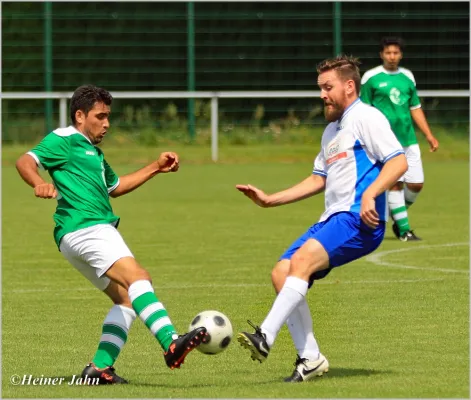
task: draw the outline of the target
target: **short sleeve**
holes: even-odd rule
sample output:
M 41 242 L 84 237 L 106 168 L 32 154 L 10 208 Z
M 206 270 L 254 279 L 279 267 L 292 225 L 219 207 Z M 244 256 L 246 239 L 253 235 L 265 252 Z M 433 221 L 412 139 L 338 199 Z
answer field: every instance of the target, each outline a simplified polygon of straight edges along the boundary
M 419 99 L 415 85 L 410 85 L 412 86 L 411 90 L 410 105 L 410 109 L 416 109 L 421 107 L 420 99 Z
M 314 162 L 313 174 L 320 175 L 320 176 L 327 177 L 326 168 L 326 164 L 325 160 L 324 153 L 321 149 Z
M 403 148 L 393 132 L 387 119 L 381 112 L 374 108 L 371 108 L 369 113 L 368 118 L 363 118 L 359 123 L 359 136 L 364 145 L 367 149 L 375 158 L 383 164 L 392 158 L 400 154 L 404 154 Z
M 63 137 L 50 132 L 36 147 L 35 147 L 28 152 L 36 161 L 37 164 L 42 168 L 46 170 L 57 168 L 67 163 L 70 151 L 70 139 L 67 137 Z
M 109 194 L 110 193 L 116 189 L 119 184 L 119 178 L 108 163 L 104 159 L 103 163 L 104 169 L 104 174 L 106 185 Z
M 401 71 L 407 78 L 409 82 L 410 87 L 409 106 L 410 110 L 416 109 L 421 107 L 420 100 L 417 93 L 416 87 L 416 83 L 415 78 L 412 72 L 413 71 L 407 70 L 409 69 L 402 68 Z

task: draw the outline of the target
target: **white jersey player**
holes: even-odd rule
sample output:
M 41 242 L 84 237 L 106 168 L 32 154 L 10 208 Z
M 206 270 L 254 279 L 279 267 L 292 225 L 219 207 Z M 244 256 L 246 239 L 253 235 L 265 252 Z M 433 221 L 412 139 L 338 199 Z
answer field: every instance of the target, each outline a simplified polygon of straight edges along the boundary
M 360 89 L 360 76 L 357 59 L 351 57 L 340 56 L 320 63 L 318 67 L 318 83 L 324 103 L 324 115 L 330 123 L 326 128 L 322 138 L 321 150 L 314 163 L 314 171 L 309 177 L 289 189 L 269 195 L 250 185 L 237 185 L 237 189 L 243 193 L 261 207 L 272 207 L 295 202 L 325 191 L 325 210 L 318 223 L 313 225 L 285 251 L 272 271 L 272 282 L 278 294 L 270 311 L 260 327 L 253 325 L 255 333 L 241 332 L 238 336 L 239 343 L 251 351 L 251 357 L 261 362 L 266 359 L 278 333 L 283 324 L 287 323 L 298 354 L 293 374 L 284 380 L 291 382 L 301 382 L 328 372 L 329 364 L 325 356 L 321 354 L 313 333 L 311 315 L 305 298 L 308 289 L 315 280 L 324 278 L 331 270 L 371 253 L 380 245 L 384 237 L 386 218 L 386 199 L 385 192 L 408 169 L 403 149 L 391 129 L 385 117 L 377 110 L 361 102 L 358 97 Z

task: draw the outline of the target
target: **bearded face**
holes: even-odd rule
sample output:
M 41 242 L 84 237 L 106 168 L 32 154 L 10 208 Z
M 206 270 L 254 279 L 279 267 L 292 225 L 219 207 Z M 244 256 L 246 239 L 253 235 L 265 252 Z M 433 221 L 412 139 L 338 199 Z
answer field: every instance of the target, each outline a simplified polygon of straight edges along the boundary
M 331 122 L 338 121 L 336 120 L 340 119 L 344 111 L 344 107 L 340 105 L 336 102 L 332 100 L 324 102 L 324 114 L 326 121 Z
M 321 90 L 321 97 L 324 102 L 324 113 L 325 119 L 329 122 L 333 122 L 339 120 L 344 112 L 345 109 L 350 102 L 348 99 L 347 93 L 350 91 L 349 84 L 340 79 L 336 71 L 332 70 L 320 74 L 318 78 L 318 84 Z

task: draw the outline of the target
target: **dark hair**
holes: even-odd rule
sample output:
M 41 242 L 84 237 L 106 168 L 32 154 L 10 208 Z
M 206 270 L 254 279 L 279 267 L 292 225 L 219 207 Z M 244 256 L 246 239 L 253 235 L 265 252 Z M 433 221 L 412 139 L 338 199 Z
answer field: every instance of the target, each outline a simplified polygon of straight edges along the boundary
M 320 74 L 331 70 L 335 70 L 341 79 L 345 81 L 350 79 L 354 81 L 357 94 L 360 92 L 361 82 L 359 67 L 360 63 L 359 59 L 352 56 L 348 56 L 343 54 L 330 59 L 326 59 L 317 65 L 317 73 Z
M 82 111 L 87 115 L 89 111 L 93 108 L 96 102 L 101 102 L 108 106 L 110 106 L 112 102 L 112 97 L 110 93 L 106 90 L 102 88 L 97 87 L 93 85 L 84 85 L 79 87 L 75 90 L 71 100 L 70 107 L 70 115 L 72 123 L 75 125 L 76 122 L 75 115 L 78 110 Z
M 381 52 L 387 47 L 391 45 L 393 45 L 398 46 L 401 52 L 403 51 L 404 46 L 404 42 L 402 38 L 398 37 L 389 36 L 387 37 L 383 37 L 380 42 Z

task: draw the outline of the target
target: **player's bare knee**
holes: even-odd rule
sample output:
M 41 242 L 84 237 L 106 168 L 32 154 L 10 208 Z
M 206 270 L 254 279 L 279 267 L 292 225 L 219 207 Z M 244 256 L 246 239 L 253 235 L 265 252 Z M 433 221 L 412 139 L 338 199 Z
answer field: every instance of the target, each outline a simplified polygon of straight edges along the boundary
M 288 276 L 290 263 L 289 260 L 281 260 L 283 261 L 277 263 L 272 270 L 271 275 L 271 280 L 276 292 L 278 293 L 281 289 L 283 286 L 287 276 Z
M 146 280 L 151 281 L 151 277 L 148 271 L 145 269 L 141 267 L 136 271 L 135 276 L 135 281 L 140 280 Z
M 291 259 L 289 271 L 289 275 L 293 275 L 303 277 L 307 277 L 313 272 L 310 272 L 311 267 L 311 263 L 309 259 L 303 253 L 296 252 Z
M 397 182 L 388 190 L 397 191 L 403 190 L 404 184 L 403 182 Z
M 147 270 L 141 267 L 128 274 L 126 278 L 128 286 L 127 289 L 135 282 L 143 280 L 151 282 L 151 277 Z
M 416 193 L 420 192 L 423 188 L 423 183 L 407 183 L 407 188 L 411 191 Z
M 125 289 L 128 290 L 130 285 L 139 280 L 144 280 L 151 281 L 151 278 L 149 272 L 139 265 L 139 264 L 134 258 L 130 257 L 126 257 L 116 261 L 105 273 L 108 278 L 120 285 Z
M 329 258 L 328 254 L 320 243 L 315 240 L 310 240 L 299 250 L 294 254 L 291 260 L 289 275 L 293 275 L 308 280 L 313 273 L 326 269 L 329 265 Z

